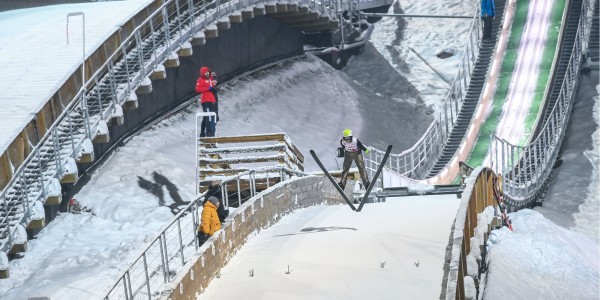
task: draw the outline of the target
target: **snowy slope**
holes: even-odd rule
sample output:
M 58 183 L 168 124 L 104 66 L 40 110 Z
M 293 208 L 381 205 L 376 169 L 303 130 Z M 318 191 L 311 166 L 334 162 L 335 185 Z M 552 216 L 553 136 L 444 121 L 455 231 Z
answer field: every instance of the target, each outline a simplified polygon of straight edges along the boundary
M 172 215 L 168 206 L 176 201 L 165 187 L 153 190 L 155 194 L 142 187 L 166 179 L 178 187 L 176 195 L 186 200 L 193 196 L 194 177 L 193 115 L 195 107 L 172 117 L 133 138 L 112 156 L 75 198 L 92 209 L 92 213 L 61 215 L 42 231 L 38 239 L 30 241 L 30 248 L 24 258 L 10 262 L 11 278 L 0 281 L 0 299 L 13 299 L 47 296 L 53 299 L 84 299 L 101 297 L 121 272 Z M 394 67 L 400 69 L 405 81 L 415 85 L 410 92 L 414 98 L 382 101 L 383 97 L 370 93 L 363 81 L 366 77 L 381 78 L 393 75 L 379 64 L 371 64 L 371 56 L 360 62 L 361 56 L 354 58 L 342 74 L 319 61 L 311 58 L 245 77 L 225 87 L 220 95 L 222 115 L 217 129 L 220 135 L 285 131 L 305 154 L 307 149 L 315 149 L 330 168 L 336 167 L 334 152 L 341 128 L 350 127 L 363 139 L 374 145 L 386 143 L 397 145 L 419 138 L 419 125 L 429 125 L 428 119 L 414 125 L 413 120 L 426 119 L 424 105 L 430 103 L 427 93 L 444 86 L 416 60 L 409 58 L 406 68 L 398 68 L 402 59 L 373 46 L 373 56 L 389 56 Z M 591 257 L 591 262 L 597 261 L 599 251 L 573 231 L 557 231 L 563 239 L 556 239 L 550 234 L 538 234 L 534 229 L 540 224 L 549 227 L 547 221 L 521 222 L 516 214 L 516 239 L 506 233 L 499 241 L 524 253 L 534 253 L 536 244 L 523 241 L 538 240 L 546 245 L 580 252 L 581 257 Z M 394 228 L 395 210 L 388 210 L 369 221 L 334 217 L 319 226 L 361 227 L 360 238 L 364 238 L 362 230 L 380 238 L 374 242 L 386 246 L 399 247 L 380 235 L 413 234 L 410 227 Z M 446 43 L 459 46 L 460 39 L 453 34 L 466 34 L 459 29 L 448 30 L 447 26 L 429 26 L 433 31 L 422 30 L 428 22 L 407 19 L 406 43 L 433 43 L 423 48 L 421 54 L 431 57 L 434 50 L 445 47 Z M 472 1 L 431 1 L 427 3 L 407 0 L 422 13 L 466 15 L 471 11 Z M 293 272 L 319 269 L 314 266 L 326 263 L 326 253 L 319 247 L 313 249 L 307 239 L 301 252 L 293 252 L 296 260 L 314 261 L 315 265 L 301 264 L 292 265 Z M 514 277 L 509 288 L 520 289 L 538 283 L 544 271 L 539 262 L 523 260 L 524 266 L 530 273 L 510 273 Z M 379 259 L 393 251 L 366 249 L 376 251 L 373 269 L 360 269 L 361 273 L 373 275 L 382 270 L 397 272 L 394 259 L 416 269 L 406 258 L 394 257 L 383 270 L 379 266 Z M 303 218 L 306 225 L 298 225 L 287 232 L 313 226 L 308 224 L 327 220 L 325 213 L 338 214 L 323 207 L 316 207 L 312 215 L 291 215 L 289 224 Z M 384 25 L 380 36 L 372 35 L 371 40 L 387 49 L 394 45 L 386 44 L 399 32 L 390 24 Z M 357 279 L 342 270 L 319 282 L 339 286 L 348 286 Z M 451 208 L 438 210 L 435 205 L 418 208 L 418 203 L 412 203 L 415 212 L 452 217 Z M 303 283 L 285 290 L 287 299 L 303 296 L 310 278 Z M 266 262 L 260 266 L 276 268 L 273 274 L 279 280 L 290 256 L 285 256 L 271 266 Z M 577 284 L 593 287 L 597 279 L 598 265 L 590 264 L 590 275 Z M 592 190 L 587 213 L 592 222 L 599 198 Z M 576 264 L 554 264 L 566 274 L 575 274 L 582 265 Z M 396 293 L 388 294 L 385 289 L 372 288 L 372 294 L 384 299 L 396 299 Z M 487 282 L 491 289 L 503 285 L 504 278 L 490 276 Z M 7 69 L 25 83 L 31 83 L 20 70 Z M 249 264 L 238 269 L 229 269 L 230 274 L 246 275 Z M 558 289 L 566 289 L 572 281 L 554 282 Z M 442 278 L 428 273 L 426 279 L 440 283 Z M 127 10 L 112 6 L 114 14 L 128 14 Z M 257 246 L 272 237 L 258 235 Z M 307 170 L 316 170 L 314 163 L 307 159 Z M 357 254 L 368 247 L 357 242 Z M 35 22 L 23 22 L 22 27 L 35 26 Z M 412 110 L 401 104 L 407 102 L 417 109 Z M 598 147 L 588 155 L 598 157 Z M 159 205 L 159 191 L 166 206 Z M 536 294 L 524 294 L 529 299 L 536 299 Z M 78 60 L 76 56 L 69 68 L 74 68 Z M 349 252 L 352 260 L 362 256 Z M 307 235 L 328 234 L 333 232 L 326 231 Z M 261 267 L 252 266 L 259 276 Z M 425 241 L 411 241 L 414 246 Z M 361 65 L 360 73 L 352 70 Z M 580 248 L 579 240 L 588 247 Z M 390 279 L 393 273 L 380 278 Z M 452 64 L 452 59 L 440 63 Z M 505 251 L 495 251 L 496 257 Z M 65 75 L 55 72 L 56 78 Z M 580 122 L 594 122 L 583 118 Z M 304 252 L 312 255 L 306 259 Z M 262 288 L 274 287 L 266 284 Z

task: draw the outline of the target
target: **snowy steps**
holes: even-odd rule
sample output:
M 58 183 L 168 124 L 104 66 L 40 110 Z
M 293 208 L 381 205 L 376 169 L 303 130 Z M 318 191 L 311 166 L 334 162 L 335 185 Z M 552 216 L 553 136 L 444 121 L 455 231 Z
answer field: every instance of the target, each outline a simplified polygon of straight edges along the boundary
M 304 157 L 285 133 L 275 133 L 273 134 L 266 134 L 243 136 L 213 137 L 202 137 L 198 138 L 198 145 L 197 162 L 200 187 L 211 181 L 215 178 L 236 175 L 258 168 L 277 166 L 284 166 L 291 169 L 302 171 L 303 167 Z M 265 178 L 256 178 L 257 185 L 266 184 L 268 182 Z

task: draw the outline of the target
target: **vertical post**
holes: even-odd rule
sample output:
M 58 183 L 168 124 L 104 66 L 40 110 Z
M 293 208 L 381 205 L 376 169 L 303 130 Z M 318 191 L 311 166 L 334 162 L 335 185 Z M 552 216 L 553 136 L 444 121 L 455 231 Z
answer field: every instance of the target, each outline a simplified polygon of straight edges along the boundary
M 196 188 L 195 195 L 198 196 L 199 190 L 199 141 L 200 143 L 198 136 L 199 138 L 198 127 L 198 115 L 196 115 L 196 131 L 195 129 L 196 134 L 195 138 L 196 156 L 196 182 Z
M 227 183 L 224 184 L 222 180 L 221 183 L 221 199 L 223 199 L 223 201 L 222 206 L 223 204 L 225 209 L 229 209 L 228 194 L 229 193 L 225 192 L 227 187 L 226 186 Z
M 151 298 L 152 292 L 151 294 L 150 284 L 149 279 L 150 281 L 148 270 L 147 260 L 146 258 L 146 254 L 144 251 L 143 258 L 144 268 L 146 280 L 146 286 L 147 290 L 148 298 Z
M 180 247 L 181 262 L 182 262 L 181 266 L 184 266 L 185 264 L 185 259 L 183 251 L 184 249 L 183 241 L 182 239 L 181 226 L 180 221 L 181 223 L 181 218 L 178 218 L 177 220 L 178 232 Z
M 126 273 L 122 278 L 123 284 L 123 286 L 125 297 L 126 300 L 132 299 L 129 296 L 128 290 L 129 290 L 127 286 Z
M 67 45 L 69 45 L 68 31 L 69 19 L 71 17 L 78 16 L 82 16 L 83 24 L 82 31 L 83 29 L 82 48 L 82 56 L 83 54 L 82 61 L 82 89 L 86 88 L 85 87 L 85 14 L 82 12 L 73 12 L 67 14 Z
M 131 78 L 129 67 L 128 63 L 124 63 L 126 73 L 127 77 L 126 76 L 127 83 L 127 87 L 128 95 L 130 95 L 132 91 L 131 82 L 130 78 Z M 125 47 L 122 47 L 122 55 L 126 62 L 127 59 L 127 54 L 125 50 Z
M 165 284 L 168 283 L 168 270 L 167 272 L 168 267 L 166 262 L 165 261 L 166 251 L 165 247 L 166 248 L 163 244 L 163 236 L 162 233 L 159 237 L 158 241 L 160 245 L 161 260 L 163 272 L 163 279 Z
M 66 26 L 67 32 L 67 45 L 69 45 L 69 21 L 70 17 L 82 16 L 82 78 L 81 87 L 82 107 L 84 114 L 84 118 L 85 128 L 88 138 L 90 137 L 89 118 L 88 113 L 87 102 L 85 94 L 85 88 L 86 84 L 85 77 L 85 20 L 85 14 L 82 12 L 73 12 L 67 14 L 67 22 Z M 75 150 L 73 148 L 73 153 Z M 75 156 L 76 154 L 72 154 Z
M 237 180 L 237 187 L 238 203 L 238 207 L 241 206 L 241 192 L 240 181 L 240 177 L 238 176 L 236 180 Z

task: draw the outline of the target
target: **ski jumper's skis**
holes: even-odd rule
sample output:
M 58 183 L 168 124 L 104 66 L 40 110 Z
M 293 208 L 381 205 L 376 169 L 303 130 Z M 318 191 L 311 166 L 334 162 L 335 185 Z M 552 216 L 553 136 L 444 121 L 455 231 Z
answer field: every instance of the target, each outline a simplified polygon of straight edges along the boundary
M 342 189 L 331 175 L 325 168 L 321 162 L 318 158 L 313 150 L 309 150 L 312 156 L 324 173 L 338 191 L 350 207 L 352 210 L 356 211 L 356 207 L 353 204 L 348 198 L 345 194 L 343 189 Z
M 379 166 L 374 176 L 371 180 L 371 184 L 368 186 L 366 191 L 356 211 L 359 212 L 363 209 L 362 208 L 366 202 L 371 191 L 376 182 L 376 181 L 383 169 L 392 149 L 392 145 L 388 145 L 388 146 Z
M 506 208 L 503 202 L 502 186 L 501 185 L 502 179 L 501 175 L 497 175 L 499 176 L 493 179 L 493 195 L 499 207 L 501 215 L 503 226 L 505 226 L 509 228 L 509 230 L 513 231 L 512 223 L 506 212 Z

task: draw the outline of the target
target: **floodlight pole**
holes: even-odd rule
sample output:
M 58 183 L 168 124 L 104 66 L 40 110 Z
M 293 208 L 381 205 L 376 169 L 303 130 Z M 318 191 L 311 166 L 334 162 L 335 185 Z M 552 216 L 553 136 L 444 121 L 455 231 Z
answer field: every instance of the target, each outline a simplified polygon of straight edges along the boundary
M 85 57 L 86 59 L 85 50 L 85 14 L 82 12 L 73 12 L 67 14 L 66 32 L 67 34 L 67 45 L 69 45 L 69 18 L 71 17 L 82 16 L 82 33 L 83 31 L 82 40 L 82 83 L 80 91 L 81 91 L 82 103 L 82 107 L 84 112 L 85 126 L 86 134 L 88 138 L 91 138 L 91 134 L 89 124 L 89 118 L 88 113 L 87 102 L 85 94 L 85 83 L 86 85 L 85 76 Z
M 69 34 L 68 36 L 69 28 L 69 18 L 71 17 L 78 16 L 82 16 L 83 22 L 83 29 L 82 48 L 83 52 L 82 65 L 82 89 L 84 89 L 85 85 L 85 14 L 82 12 L 73 12 L 67 14 L 67 25 L 66 23 L 67 29 L 67 45 L 69 45 Z

